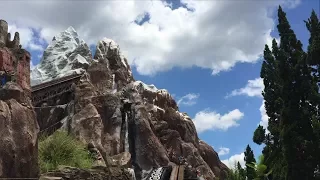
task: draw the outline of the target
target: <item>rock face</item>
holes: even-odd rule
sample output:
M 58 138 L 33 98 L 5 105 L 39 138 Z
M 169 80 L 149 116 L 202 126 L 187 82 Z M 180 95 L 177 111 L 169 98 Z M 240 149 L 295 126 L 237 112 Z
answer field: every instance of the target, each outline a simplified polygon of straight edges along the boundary
M 77 168 L 69 167 L 63 167 L 58 170 L 51 172 L 45 174 L 40 177 L 40 180 L 51 180 L 55 179 L 51 177 L 56 177 L 56 179 L 65 180 L 80 180 L 78 179 L 87 180 L 105 180 L 109 179 L 116 180 L 131 180 L 133 179 L 132 175 L 129 170 L 128 170 L 124 168 L 111 168 L 107 169 L 102 167 L 88 170 L 82 170 Z
M 82 141 L 90 145 L 90 148 L 96 150 L 107 166 L 111 166 L 115 163 L 127 166 L 133 165 L 135 169 L 137 179 L 143 179 L 143 175 L 137 172 L 148 171 L 153 167 L 157 167 L 178 164 L 181 157 L 194 169 L 197 169 L 206 179 L 211 180 L 218 178 L 224 179 L 226 175 L 227 167 L 223 165 L 215 151 L 207 144 L 199 139 L 193 122 L 189 116 L 185 113 L 180 112 L 177 104 L 168 91 L 162 89 L 158 89 L 153 85 L 147 85 L 140 81 L 134 81 L 130 67 L 126 59 L 121 53 L 119 46 L 112 40 L 104 38 L 97 43 L 96 51 L 93 60 L 89 57 L 85 57 L 87 62 L 90 62 L 81 79 L 73 94 L 74 98 L 69 100 L 62 96 L 58 102 L 65 102 L 65 109 L 59 106 L 60 110 L 56 110 L 58 107 L 48 110 L 44 116 L 59 121 L 63 121 L 63 128 L 74 134 Z M 51 60 L 57 56 L 59 57 L 64 55 L 54 54 L 56 55 L 48 55 L 43 58 L 38 68 L 43 69 L 54 66 Z M 50 68 L 45 69 L 47 79 L 51 79 L 65 75 L 64 70 L 51 72 Z M 59 46 L 50 45 L 46 51 L 58 51 Z M 71 61 L 67 61 L 66 67 L 71 67 Z M 74 52 L 74 47 L 71 50 L 65 49 L 66 52 Z M 42 121 L 50 121 L 44 117 Z M 32 76 L 35 81 L 37 76 Z
M 199 145 L 200 145 L 199 150 L 201 155 L 204 160 L 208 165 L 210 167 L 214 174 L 219 174 L 220 179 L 226 179 L 227 177 L 228 168 L 225 164 L 221 163 L 217 153 L 214 151 L 212 147 L 207 144 L 203 141 L 200 140 Z
M 36 115 L 32 107 L 31 102 L 22 89 L 14 83 L 8 82 L 4 87 L 0 89 L 0 136 L 1 134 L 0 143 L 0 178 L 10 177 L 15 178 L 23 177 L 24 178 L 37 178 L 39 173 L 38 160 L 37 133 L 40 131 L 36 119 Z

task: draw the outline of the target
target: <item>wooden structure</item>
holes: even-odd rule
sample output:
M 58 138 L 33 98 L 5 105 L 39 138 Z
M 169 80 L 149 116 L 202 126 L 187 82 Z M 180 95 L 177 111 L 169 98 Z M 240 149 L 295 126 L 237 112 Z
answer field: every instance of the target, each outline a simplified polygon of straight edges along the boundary
M 83 74 L 73 74 L 68 76 L 67 76 L 57 79 L 43 83 L 33 86 L 32 87 L 32 102 L 34 106 L 41 103 L 45 102 L 50 99 L 54 98 L 67 92 L 69 92 L 73 91 L 75 87 L 79 82 L 82 75 Z

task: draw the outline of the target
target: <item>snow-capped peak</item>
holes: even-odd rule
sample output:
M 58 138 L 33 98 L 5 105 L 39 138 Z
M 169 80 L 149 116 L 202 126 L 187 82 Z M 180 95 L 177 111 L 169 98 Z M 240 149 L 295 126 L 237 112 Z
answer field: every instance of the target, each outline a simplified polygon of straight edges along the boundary
M 105 37 L 100 41 L 106 42 L 104 43 L 108 44 L 109 48 L 112 49 L 119 49 L 119 45 L 113 40 Z
M 69 26 L 66 30 L 59 33 L 55 36 L 44 52 L 39 64 L 32 70 L 31 75 L 31 85 L 34 85 L 57 78 L 76 73 L 80 73 L 84 71 L 89 65 L 92 60 L 91 52 L 88 46 L 84 41 L 85 40 L 80 40 L 78 34 L 72 26 Z
M 101 58 L 103 59 L 107 58 L 107 59 L 115 54 L 120 57 L 121 63 L 125 68 L 128 68 L 128 65 L 125 59 L 126 59 L 124 55 L 122 53 L 120 49 L 120 46 L 113 40 L 105 37 L 97 43 L 96 50 L 95 58 L 97 59 Z
M 72 26 L 71 26 L 66 29 L 66 30 L 59 33 L 55 36 L 53 38 L 52 43 L 56 42 L 55 41 L 59 42 L 60 41 L 68 40 L 70 41 L 75 40 L 78 45 L 79 41 L 80 43 L 78 34 Z

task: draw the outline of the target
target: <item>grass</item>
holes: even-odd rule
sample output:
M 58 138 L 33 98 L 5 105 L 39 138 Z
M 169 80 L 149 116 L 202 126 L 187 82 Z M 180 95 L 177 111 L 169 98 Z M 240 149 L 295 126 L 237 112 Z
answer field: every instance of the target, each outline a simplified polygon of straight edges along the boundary
M 85 145 L 64 131 L 57 131 L 50 136 L 43 136 L 39 138 L 39 161 L 40 169 L 41 173 L 47 172 L 53 170 L 57 170 L 60 165 L 76 167 L 84 169 L 88 169 L 92 167 L 93 160 Z

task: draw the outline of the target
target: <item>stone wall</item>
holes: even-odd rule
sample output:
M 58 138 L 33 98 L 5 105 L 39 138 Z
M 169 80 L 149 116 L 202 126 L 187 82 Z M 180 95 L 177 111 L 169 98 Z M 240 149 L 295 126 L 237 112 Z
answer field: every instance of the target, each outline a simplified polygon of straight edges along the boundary
M 18 32 L 15 33 L 14 38 L 11 42 L 11 35 L 12 34 L 8 33 L 8 23 L 4 20 L 0 19 L 0 47 L 17 48 L 19 48 L 20 42 L 20 37 Z
M 7 39 L 8 29 L 8 25 L 6 21 L 0 19 L 0 47 L 5 47 L 6 45 Z
M 8 31 L 8 23 L 4 20 L 0 20 L 0 71 L 6 74 L 6 76 L 10 76 L 9 80 L 10 79 L 14 81 L 18 84 L 26 91 L 30 93 L 31 92 L 30 83 L 30 63 L 31 57 L 29 52 L 21 48 L 20 41 L 20 37 L 18 32 L 15 32 L 14 38 L 11 42 L 11 35 Z

